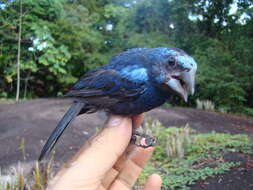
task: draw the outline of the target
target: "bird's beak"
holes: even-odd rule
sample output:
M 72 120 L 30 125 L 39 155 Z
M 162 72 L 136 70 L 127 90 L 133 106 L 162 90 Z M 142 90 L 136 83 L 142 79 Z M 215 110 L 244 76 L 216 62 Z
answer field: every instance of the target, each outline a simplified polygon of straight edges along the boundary
M 192 94 L 193 96 L 195 89 L 195 78 L 196 70 L 197 69 L 193 68 L 189 71 L 184 71 L 174 75 L 170 75 L 170 79 L 167 83 L 168 86 L 179 95 L 183 98 L 185 102 L 187 102 L 188 96 L 188 94 Z
M 192 70 L 188 72 L 182 72 L 181 75 L 182 79 L 186 84 L 188 94 L 189 92 L 192 96 L 194 94 L 195 90 L 195 78 L 196 70 L 195 72 L 192 68 Z

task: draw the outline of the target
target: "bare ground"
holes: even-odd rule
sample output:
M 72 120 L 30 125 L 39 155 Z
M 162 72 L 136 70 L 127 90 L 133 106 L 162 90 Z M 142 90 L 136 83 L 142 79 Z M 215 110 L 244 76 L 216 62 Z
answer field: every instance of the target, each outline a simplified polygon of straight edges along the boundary
M 0 104 L 0 167 L 5 168 L 16 163 L 23 158 L 22 153 L 18 148 L 23 138 L 25 139 L 26 159 L 30 161 L 36 160 L 46 139 L 64 114 L 71 102 L 70 100 L 56 99 L 37 99 L 20 103 L 10 104 Z M 158 119 L 166 126 L 183 126 L 187 123 L 193 128 L 200 132 L 209 132 L 213 131 L 233 134 L 242 133 L 247 134 L 253 137 L 253 119 L 238 116 L 185 108 L 176 107 L 174 108 L 157 108 L 146 114 L 153 118 Z M 100 113 L 78 116 L 71 125 L 65 132 L 57 145 L 55 159 L 58 160 L 66 160 L 77 151 L 82 144 L 91 136 L 95 134 L 96 128 L 102 125 L 106 116 Z M 208 180 L 200 183 L 192 188 L 195 190 L 204 189 L 210 190 L 219 189 L 228 190 L 253 189 L 253 167 L 247 164 L 247 159 L 253 159 L 244 157 L 242 166 L 237 168 L 223 175 Z M 228 181 L 232 179 L 232 182 Z

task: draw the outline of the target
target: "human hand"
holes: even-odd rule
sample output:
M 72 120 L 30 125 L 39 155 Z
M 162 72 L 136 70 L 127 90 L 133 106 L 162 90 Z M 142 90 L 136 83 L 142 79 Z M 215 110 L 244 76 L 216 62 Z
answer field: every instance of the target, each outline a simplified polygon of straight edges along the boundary
M 132 133 L 132 127 L 139 127 L 143 120 L 144 116 L 143 114 L 131 118 L 111 115 L 100 133 L 87 142 L 85 144 L 80 150 L 70 161 L 65 164 L 48 186 L 48 190 L 124 190 L 130 190 L 136 181 L 144 165 L 152 154 L 154 149 L 153 147 L 145 149 L 131 145 L 129 145 Z M 160 190 L 162 181 L 159 175 L 153 173 L 149 178 L 143 188 L 143 190 Z

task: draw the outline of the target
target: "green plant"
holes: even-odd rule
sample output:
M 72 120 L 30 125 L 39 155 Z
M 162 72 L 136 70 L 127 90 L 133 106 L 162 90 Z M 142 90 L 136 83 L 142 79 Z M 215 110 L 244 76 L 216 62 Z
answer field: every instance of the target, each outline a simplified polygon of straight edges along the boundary
M 248 115 L 253 116 L 253 108 L 246 108 L 248 107 L 244 108 L 243 112 Z
M 247 135 L 236 135 L 217 133 L 200 134 L 193 130 L 188 126 L 180 128 L 175 127 L 165 128 L 159 121 L 148 118 L 144 126 L 149 134 L 158 138 L 158 144 L 150 162 L 146 165 L 141 175 L 135 188 L 138 188 L 145 183 L 147 177 L 153 173 L 159 173 L 163 179 L 163 189 L 180 190 L 189 190 L 191 185 L 195 184 L 198 180 L 203 180 L 228 171 L 232 168 L 241 164 L 238 162 L 226 162 L 223 158 L 223 154 L 230 152 L 238 152 L 246 154 L 252 153 L 252 143 Z M 29 190 L 45 190 L 49 180 L 55 175 L 52 169 L 53 165 L 53 157 L 49 162 L 41 165 L 36 161 L 34 168 L 30 174 L 31 175 L 25 175 L 23 170 L 20 166 L 13 170 L 10 175 L 6 176 L 0 175 L 0 190 L 23 190 L 25 188 Z M 25 141 L 21 139 L 21 151 L 25 154 Z M 174 143 L 168 142 L 173 139 Z M 176 142 L 178 137 L 180 143 Z
M 215 110 L 215 106 L 213 102 L 209 100 L 201 100 L 197 99 L 196 101 L 197 107 L 197 109 L 210 110 L 212 111 Z
M 206 178 L 221 174 L 240 164 L 239 162 L 226 162 L 223 158 L 224 153 L 235 152 L 247 154 L 252 153 L 252 144 L 248 136 L 240 134 L 236 135 L 217 133 L 200 134 L 193 130 L 188 126 L 180 128 L 174 127 L 164 128 L 159 121 L 148 119 L 145 125 L 145 127 L 150 134 L 158 138 L 158 143 L 155 152 L 147 166 L 145 168 L 139 180 L 139 184 L 143 184 L 146 179 L 150 174 L 159 172 L 163 179 L 163 186 L 165 189 L 180 190 L 189 190 L 191 185 L 195 184 L 199 180 L 205 180 Z
M 26 159 L 26 153 L 25 144 L 25 140 L 26 139 L 22 138 L 19 146 L 19 149 L 22 153 L 24 162 Z
M 204 180 L 209 177 L 216 176 L 214 175 L 222 174 L 227 171 L 231 169 L 231 168 L 239 165 L 241 163 L 225 162 L 227 163 L 223 163 L 219 164 L 216 168 L 204 167 L 199 169 L 185 168 L 177 168 L 176 170 L 162 174 L 161 175 L 164 180 L 163 184 L 164 184 L 165 187 L 168 187 L 173 190 L 189 190 L 191 185 L 195 184 L 198 180 Z
M 30 175 L 25 175 L 24 170 L 21 166 L 21 164 L 18 164 L 18 167 L 14 168 L 12 168 L 12 170 L 9 175 L 1 175 L 1 172 L 0 175 L 0 190 L 22 190 L 26 189 L 31 190 L 45 190 L 47 185 L 49 181 L 54 175 L 54 173 L 52 169 L 53 165 L 53 158 L 51 158 L 48 163 L 40 164 L 36 161 L 34 167 L 30 173 Z

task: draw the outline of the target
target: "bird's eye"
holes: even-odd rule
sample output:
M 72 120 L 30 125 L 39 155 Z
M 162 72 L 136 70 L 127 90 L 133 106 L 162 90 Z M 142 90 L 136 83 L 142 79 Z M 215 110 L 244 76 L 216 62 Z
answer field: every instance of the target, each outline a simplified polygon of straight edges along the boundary
M 174 57 L 169 57 L 168 60 L 168 64 L 171 66 L 175 66 L 176 65 L 176 61 Z

